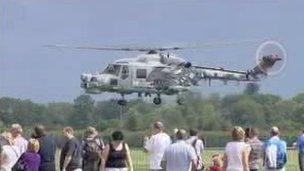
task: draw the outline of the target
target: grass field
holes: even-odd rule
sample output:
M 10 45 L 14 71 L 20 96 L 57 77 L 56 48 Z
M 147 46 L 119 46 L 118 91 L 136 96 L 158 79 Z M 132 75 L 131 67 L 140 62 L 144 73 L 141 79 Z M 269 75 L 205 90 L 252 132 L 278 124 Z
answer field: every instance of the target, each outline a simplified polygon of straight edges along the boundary
M 141 150 L 139 149 L 133 149 L 131 153 L 133 162 L 134 168 L 135 171 L 145 171 L 149 170 L 149 166 L 148 155 Z M 293 150 L 289 150 L 288 155 L 288 161 L 286 169 L 286 171 L 297 171 L 299 170 L 298 166 L 298 162 L 297 151 Z M 215 154 L 222 154 L 223 152 L 224 151 L 210 149 L 206 149 L 204 155 L 203 154 L 204 163 L 207 167 L 209 166 L 211 161 L 210 160 L 212 155 Z
M 139 149 L 132 149 L 131 152 L 131 154 L 133 162 L 134 170 L 137 171 L 148 171 L 149 169 L 149 161 L 148 154 L 143 152 L 143 150 Z M 298 164 L 298 160 L 297 151 L 293 150 L 289 150 L 288 153 L 288 160 L 287 164 L 286 171 L 299 171 Z M 223 151 L 221 150 L 209 149 L 205 149 L 203 157 L 205 166 L 208 167 L 210 164 L 211 160 L 211 156 L 214 154 L 223 154 Z M 57 152 L 57 170 L 59 170 L 59 160 L 58 162 L 59 156 L 59 149 Z

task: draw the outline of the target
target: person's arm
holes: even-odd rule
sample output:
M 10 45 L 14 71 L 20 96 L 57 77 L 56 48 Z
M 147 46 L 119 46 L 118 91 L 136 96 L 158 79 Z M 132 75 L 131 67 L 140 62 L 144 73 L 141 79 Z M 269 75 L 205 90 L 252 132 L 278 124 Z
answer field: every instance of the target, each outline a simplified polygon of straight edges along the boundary
M 242 157 L 243 169 L 245 171 L 249 171 L 250 170 L 249 167 L 249 159 L 250 149 L 251 151 L 250 147 L 246 147 L 243 151 L 242 153 Z
M 153 140 L 151 136 L 150 140 L 148 137 L 145 137 L 144 140 L 144 151 L 146 152 L 150 152 L 152 148 L 152 142 Z
M 105 147 L 105 145 L 102 139 L 100 137 L 96 139 L 98 144 L 99 150 L 100 150 L 99 153 L 99 157 L 101 162 L 100 162 L 99 166 L 99 170 L 102 171 L 103 171 L 103 159 L 102 155 L 104 151 Z
M 224 170 L 227 170 L 228 164 L 228 157 L 226 153 L 225 153 L 223 157 L 223 162 L 224 160 L 223 166 Z
M 197 157 L 191 160 L 192 169 L 193 168 L 195 168 L 191 170 L 197 170 L 198 167 L 197 162 L 198 158 Z
M 191 158 L 191 163 L 192 169 L 193 171 L 193 167 L 195 171 L 198 167 L 197 163 L 198 159 L 198 157 L 196 153 L 194 148 L 191 146 L 189 146 L 188 152 L 188 156 L 190 160 Z
M 65 171 L 70 162 L 72 158 L 71 155 L 67 155 L 64 160 L 62 171 Z
M 167 166 L 167 159 L 166 158 L 167 154 L 166 153 L 168 152 L 165 151 L 162 158 L 161 165 L 162 170 L 165 171 Z
M 110 147 L 108 143 L 105 147 L 103 152 L 102 153 L 102 162 L 101 160 L 102 163 L 100 168 L 101 170 L 105 170 L 105 167 L 106 163 L 109 153 Z
M 68 143 L 67 146 L 68 146 L 68 150 L 64 159 L 62 170 L 65 171 L 70 162 L 72 158 L 72 155 L 76 149 L 76 144 L 75 144 L 71 141 L 66 142 Z
M 127 155 L 127 163 L 130 169 L 130 171 L 133 171 L 133 165 L 130 151 L 128 144 L 124 143 L 126 144 L 124 144 L 126 149 Z
M 4 157 L 3 151 L 1 151 L 0 156 L 0 165 L 1 167 Z

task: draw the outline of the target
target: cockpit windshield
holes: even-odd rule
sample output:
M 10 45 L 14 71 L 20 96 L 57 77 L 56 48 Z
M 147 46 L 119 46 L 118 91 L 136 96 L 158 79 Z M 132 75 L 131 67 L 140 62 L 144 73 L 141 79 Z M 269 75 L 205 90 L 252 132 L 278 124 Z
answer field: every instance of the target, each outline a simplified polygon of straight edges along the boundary
M 106 74 L 110 74 L 118 76 L 120 71 L 121 65 L 117 65 L 109 64 L 106 69 L 101 73 Z

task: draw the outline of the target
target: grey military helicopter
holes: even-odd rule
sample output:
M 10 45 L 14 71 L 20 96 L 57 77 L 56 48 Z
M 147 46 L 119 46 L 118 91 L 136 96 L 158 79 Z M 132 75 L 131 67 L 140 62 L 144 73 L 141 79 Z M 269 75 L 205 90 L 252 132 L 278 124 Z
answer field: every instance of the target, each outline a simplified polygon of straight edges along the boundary
M 205 80 L 211 85 L 211 80 L 220 80 L 227 84 L 228 81 L 245 82 L 259 82 L 262 78 L 283 68 L 283 64 L 282 62 L 286 56 L 285 51 L 281 45 L 276 42 L 270 41 L 261 45 L 257 54 L 257 65 L 252 69 L 244 71 L 234 70 L 230 70 L 222 68 L 203 66 L 197 66 L 173 54 L 167 53 L 170 51 L 175 51 L 184 49 L 184 47 L 150 48 L 124 48 L 102 47 L 73 47 L 79 49 L 107 50 L 128 51 L 133 51 L 144 52 L 136 57 L 132 58 L 119 59 L 108 65 L 102 72 L 90 73 L 85 73 L 81 74 L 81 87 L 89 94 L 99 94 L 105 92 L 120 93 L 121 99 L 117 101 L 119 105 L 126 105 L 125 95 L 137 93 L 139 97 L 146 96 L 154 96 L 153 103 L 157 105 L 162 104 L 161 95 L 177 95 L 177 104 L 183 104 L 184 100 L 182 94 L 187 91 L 193 86 L 198 86 L 201 81 Z M 279 66 L 275 68 L 275 64 Z M 56 47 L 61 47 L 57 45 Z M 281 64 L 276 63 L 281 62 Z

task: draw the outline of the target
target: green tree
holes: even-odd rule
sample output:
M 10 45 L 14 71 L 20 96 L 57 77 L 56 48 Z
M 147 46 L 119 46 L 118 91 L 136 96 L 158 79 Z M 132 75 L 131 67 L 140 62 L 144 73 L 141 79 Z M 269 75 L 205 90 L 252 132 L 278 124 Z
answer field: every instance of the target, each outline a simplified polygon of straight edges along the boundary
M 74 113 L 71 117 L 71 119 L 73 126 L 80 128 L 82 128 L 89 125 L 93 125 L 96 124 L 93 117 L 94 105 L 94 100 L 88 95 L 79 95 L 74 101 Z

